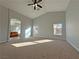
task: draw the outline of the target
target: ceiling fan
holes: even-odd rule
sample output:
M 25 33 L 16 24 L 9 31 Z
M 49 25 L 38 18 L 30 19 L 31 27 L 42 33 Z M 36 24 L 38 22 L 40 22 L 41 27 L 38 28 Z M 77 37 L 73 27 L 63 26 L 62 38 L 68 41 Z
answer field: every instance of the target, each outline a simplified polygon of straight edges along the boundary
M 37 8 L 37 7 L 42 8 L 42 6 L 37 3 L 39 3 L 43 1 L 41 0 L 32 0 L 33 3 L 32 4 L 28 4 L 28 6 L 33 6 L 34 8 L 35 11 Z

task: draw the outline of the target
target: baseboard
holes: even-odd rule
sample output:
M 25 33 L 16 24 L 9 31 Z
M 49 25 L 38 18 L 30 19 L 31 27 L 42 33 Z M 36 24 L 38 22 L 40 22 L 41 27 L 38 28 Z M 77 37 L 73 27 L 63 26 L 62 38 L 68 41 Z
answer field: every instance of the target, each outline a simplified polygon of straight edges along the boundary
M 68 43 L 78 52 L 79 52 L 79 48 L 78 48 L 71 42 L 67 40 Z
M 67 40 L 65 38 L 53 37 L 49 37 L 37 36 L 35 37 L 35 36 L 33 38 L 41 38 L 48 39 L 52 39 L 56 40 L 54 39 L 59 40 Z
M 0 44 L 8 42 L 6 41 L 0 41 Z

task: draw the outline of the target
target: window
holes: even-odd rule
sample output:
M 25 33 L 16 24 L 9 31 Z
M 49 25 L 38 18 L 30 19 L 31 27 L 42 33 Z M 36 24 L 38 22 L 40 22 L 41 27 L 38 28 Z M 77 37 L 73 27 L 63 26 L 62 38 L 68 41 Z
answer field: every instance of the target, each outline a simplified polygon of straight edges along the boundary
M 54 31 L 54 35 L 62 35 L 62 24 L 53 24 Z
M 25 38 L 29 38 L 31 35 L 31 27 L 30 27 L 26 29 L 25 32 Z
M 11 18 L 9 22 L 10 22 L 9 25 L 9 36 L 10 40 L 14 39 L 17 38 L 15 39 L 20 39 L 21 31 L 21 20 L 16 18 Z
M 34 34 L 38 34 L 38 26 L 33 26 Z

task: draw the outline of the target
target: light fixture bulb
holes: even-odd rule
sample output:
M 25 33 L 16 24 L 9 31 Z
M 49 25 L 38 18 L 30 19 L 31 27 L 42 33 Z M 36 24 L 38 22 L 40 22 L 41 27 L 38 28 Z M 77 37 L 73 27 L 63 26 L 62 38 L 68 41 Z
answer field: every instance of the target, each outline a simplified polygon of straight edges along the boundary
M 33 7 L 35 6 L 34 4 Z

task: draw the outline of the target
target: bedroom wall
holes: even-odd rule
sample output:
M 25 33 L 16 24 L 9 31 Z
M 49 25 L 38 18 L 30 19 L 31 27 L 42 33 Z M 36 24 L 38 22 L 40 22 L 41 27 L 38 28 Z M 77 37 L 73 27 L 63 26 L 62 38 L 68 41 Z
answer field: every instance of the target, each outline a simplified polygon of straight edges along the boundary
M 5 42 L 7 41 L 8 37 L 7 38 L 8 32 L 8 8 L 6 8 L 2 6 L 0 6 L 0 43 Z
M 27 17 L 22 15 L 21 20 L 22 24 L 21 27 L 22 27 L 21 31 L 22 29 L 21 34 L 22 32 L 21 37 L 23 39 L 29 38 L 30 37 L 27 37 L 30 35 L 31 38 L 32 34 L 31 36 L 32 32 L 32 19 L 31 19 Z M 27 35 L 25 35 L 25 31 L 29 32 L 29 34 L 28 36 Z
M 42 15 L 38 17 L 33 20 L 33 25 L 35 26 L 32 26 L 37 28 L 37 31 L 33 30 L 33 36 L 36 37 L 41 37 L 52 38 L 56 38 L 65 39 L 66 35 L 66 31 L 65 28 L 66 30 L 65 21 L 65 12 L 49 12 L 47 13 Z M 53 24 L 63 24 L 63 32 L 62 30 L 63 33 L 62 34 L 64 35 L 58 36 L 53 35 Z
M 66 30 L 67 36 L 67 41 L 75 48 L 76 48 L 77 51 L 79 51 L 79 0 L 71 0 L 69 5 L 66 11 L 66 22 L 67 26 L 66 24 L 67 32 Z
M 25 30 L 30 27 L 32 26 L 32 20 L 29 18 L 19 13 L 4 7 L 0 5 L 0 43 L 8 41 L 9 37 L 9 23 L 10 19 L 13 19 L 11 18 L 16 19 L 17 19 L 21 20 L 21 24 L 22 22 L 21 27 L 22 25 L 21 30 L 21 39 L 24 39 L 25 37 Z M 31 35 L 30 34 L 30 36 L 31 36 Z

